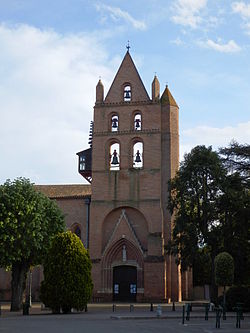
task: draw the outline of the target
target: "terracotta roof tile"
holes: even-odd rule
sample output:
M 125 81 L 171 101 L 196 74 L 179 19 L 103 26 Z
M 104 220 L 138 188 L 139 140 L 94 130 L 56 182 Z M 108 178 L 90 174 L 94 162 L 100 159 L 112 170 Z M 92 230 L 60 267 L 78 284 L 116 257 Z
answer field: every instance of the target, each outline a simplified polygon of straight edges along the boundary
M 70 185 L 35 185 L 35 188 L 50 198 L 59 198 L 82 197 L 86 197 L 91 195 L 91 185 L 79 184 L 74 184 Z

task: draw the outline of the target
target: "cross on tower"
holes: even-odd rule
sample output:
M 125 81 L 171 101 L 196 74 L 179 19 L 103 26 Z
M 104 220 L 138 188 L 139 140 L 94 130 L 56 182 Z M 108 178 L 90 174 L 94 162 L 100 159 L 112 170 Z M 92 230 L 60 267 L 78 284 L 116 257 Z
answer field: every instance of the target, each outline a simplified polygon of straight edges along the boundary
M 126 47 L 129 53 L 130 46 L 129 43 L 129 39 Z

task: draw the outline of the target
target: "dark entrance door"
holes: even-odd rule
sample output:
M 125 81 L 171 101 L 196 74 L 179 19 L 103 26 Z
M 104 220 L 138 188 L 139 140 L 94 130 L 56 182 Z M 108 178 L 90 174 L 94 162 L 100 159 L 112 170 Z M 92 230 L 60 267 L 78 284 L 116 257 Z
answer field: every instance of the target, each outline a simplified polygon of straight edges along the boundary
M 135 302 L 136 300 L 137 286 L 137 271 L 136 267 L 131 266 L 127 266 L 123 265 L 125 266 L 120 266 L 114 267 L 113 272 L 113 299 L 114 301 Z

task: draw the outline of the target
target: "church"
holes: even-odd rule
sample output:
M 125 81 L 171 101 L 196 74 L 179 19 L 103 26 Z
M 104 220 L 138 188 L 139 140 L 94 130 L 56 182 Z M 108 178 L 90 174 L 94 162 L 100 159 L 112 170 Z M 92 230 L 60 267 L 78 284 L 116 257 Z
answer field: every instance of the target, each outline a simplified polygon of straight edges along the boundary
M 37 189 L 56 201 L 66 216 L 67 227 L 78 235 L 89 250 L 92 266 L 92 278 L 94 283 L 93 298 L 94 302 L 119 301 L 133 302 L 148 301 L 179 301 L 192 298 L 192 272 L 182 272 L 174 257 L 165 254 L 165 246 L 171 237 L 173 218 L 167 208 L 168 196 L 168 182 L 176 173 L 179 163 L 179 108 L 168 87 L 160 95 L 160 84 L 156 76 L 153 78 L 151 96 L 147 92 L 128 49 L 105 97 L 104 87 L 100 79 L 96 87 L 96 96 L 89 148 L 77 153 L 78 157 L 78 171 L 90 185 L 39 185 Z M 41 269 L 33 272 L 33 294 L 37 296 L 42 276 Z M 6 286 L 4 297 L 8 299 Z

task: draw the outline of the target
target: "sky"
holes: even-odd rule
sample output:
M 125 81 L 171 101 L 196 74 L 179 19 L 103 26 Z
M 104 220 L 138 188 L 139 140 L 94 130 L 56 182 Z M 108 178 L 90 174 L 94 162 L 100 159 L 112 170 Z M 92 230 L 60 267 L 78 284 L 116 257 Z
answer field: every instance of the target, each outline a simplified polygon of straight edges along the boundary
M 93 118 L 93 108 L 95 101 L 95 89 L 100 76 L 107 92 L 126 52 L 127 40 L 130 44 L 130 52 L 149 95 L 151 95 L 151 83 L 156 72 L 163 93 L 166 83 L 179 106 L 180 122 L 180 159 L 196 145 L 212 145 L 215 150 L 219 147 L 226 146 L 234 139 L 240 143 L 250 143 L 250 1 L 212 0 L 135 0 L 131 1 L 111 0 L 104 1 L 84 0 L 0 0 L 0 183 L 20 177 L 25 177 L 37 184 L 65 184 L 84 183 L 84 179 L 78 174 L 76 153 L 87 148 L 90 122 Z

